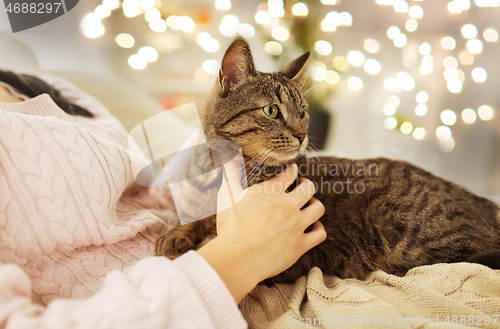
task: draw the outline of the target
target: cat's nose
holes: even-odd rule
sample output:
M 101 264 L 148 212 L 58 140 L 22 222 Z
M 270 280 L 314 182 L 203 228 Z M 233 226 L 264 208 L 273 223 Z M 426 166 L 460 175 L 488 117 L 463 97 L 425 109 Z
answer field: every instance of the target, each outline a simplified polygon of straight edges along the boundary
M 306 134 L 298 134 L 293 136 L 296 137 L 299 141 L 300 145 L 302 144 L 306 136 Z

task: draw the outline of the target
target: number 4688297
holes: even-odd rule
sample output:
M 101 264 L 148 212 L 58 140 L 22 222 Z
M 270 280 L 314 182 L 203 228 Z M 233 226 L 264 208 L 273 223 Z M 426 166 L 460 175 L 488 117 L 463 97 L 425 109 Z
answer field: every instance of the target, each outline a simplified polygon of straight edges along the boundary
M 38 3 L 32 2 L 30 3 L 27 2 L 23 3 L 13 3 L 15 4 L 9 3 L 5 11 L 10 14 L 10 13 L 21 14 L 19 13 L 26 14 L 49 14 L 53 12 L 57 14 L 60 9 L 62 3 Z

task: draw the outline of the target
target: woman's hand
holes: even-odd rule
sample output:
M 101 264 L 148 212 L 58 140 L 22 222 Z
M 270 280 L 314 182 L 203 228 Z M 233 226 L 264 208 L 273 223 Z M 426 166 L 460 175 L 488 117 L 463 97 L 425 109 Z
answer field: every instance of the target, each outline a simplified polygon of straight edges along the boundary
M 300 183 L 291 193 L 286 193 L 286 189 L 295 181 L 298 171 L 296 165 L 290 166 L 280 174 L 266 181 L 243 190 L 240 184 L 241 170 L 237 163 L 230 162 L 224 166 L 229 182 L 225 181 L 219 193 L 218 209 L 227 209 L 217 214 L 218 236 L 198 251 L 212 266 L 219 274 L 237 302 L 238 302 L 260 282 L 265 279 L 277 275 L 291 266 L 306 252 L 326 239 L 326 234 L 323 224 L 318 220 L 324 213 L 324 205 L 313 197 L 315 190 L 314 183 L 304 178 L 300 178 Z M 229 207 L 233 203 L 228 192 L 229 188 L 237 203 Z M 311 232 L 304 233 L 305 229 L 313 223 Z

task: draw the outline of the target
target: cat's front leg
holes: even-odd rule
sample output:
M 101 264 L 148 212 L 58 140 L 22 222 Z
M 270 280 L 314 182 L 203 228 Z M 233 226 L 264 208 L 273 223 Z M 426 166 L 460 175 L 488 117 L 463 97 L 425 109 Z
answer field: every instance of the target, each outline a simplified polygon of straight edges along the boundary
M 155 246 L 155 256 L 164 256 L 170 259 L 174 259 L 191 250 L 196 250 L 200 248 L 216 236 L 216 216 L 210 216 L 208 218 L 177 226 L 169 231 L 158 239 Z

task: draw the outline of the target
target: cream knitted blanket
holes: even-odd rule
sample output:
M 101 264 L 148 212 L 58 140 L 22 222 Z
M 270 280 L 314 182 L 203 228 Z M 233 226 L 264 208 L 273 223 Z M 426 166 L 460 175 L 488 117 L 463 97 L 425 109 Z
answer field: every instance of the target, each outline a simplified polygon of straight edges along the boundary
M 313 268 L 306 277 L 302 277 L 293 285 L 280 284 L 274 287 L 258 286 L 241 302 L 240 308 L 251 328 L 287 328 L 302 327 L 325 328 L 385 328 L 389 327 L 402 328 L 431 328 L 435 329 L 476 327 L 481 328 L 500 328 L 500 271 L 495 271 L 481 265 L 464 263 L 456 264 L 440 264 L 420 267 L 410 270 L 405 277 L 399 277 L 380 271 L 374 272 L 364 281 L 352 279 L 342 280 L 336 277 L 323 275 L 319 268 Z

